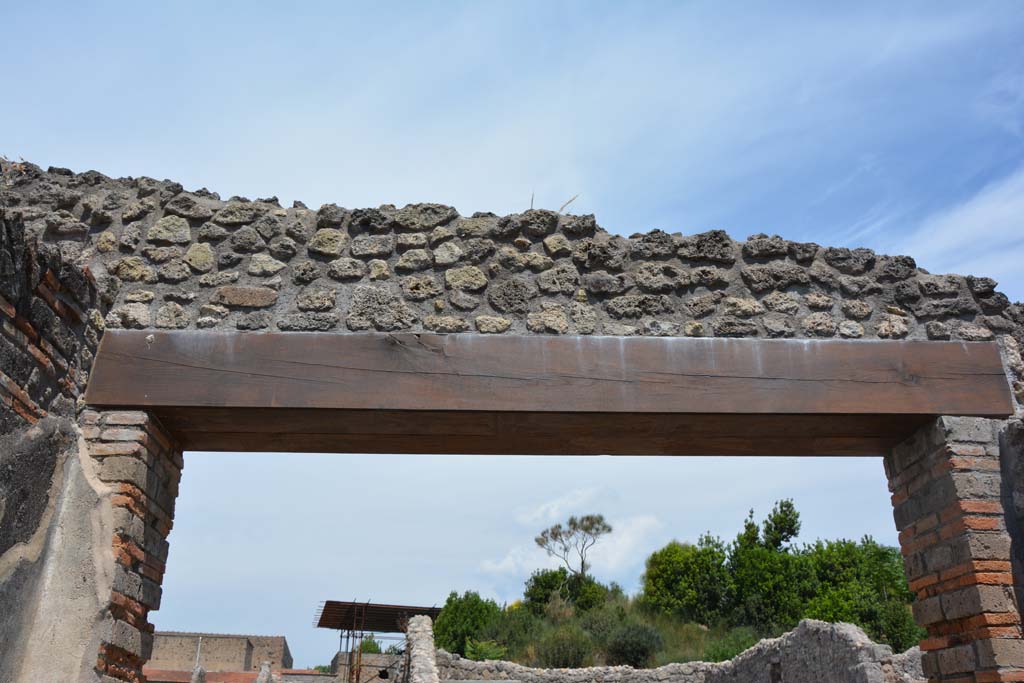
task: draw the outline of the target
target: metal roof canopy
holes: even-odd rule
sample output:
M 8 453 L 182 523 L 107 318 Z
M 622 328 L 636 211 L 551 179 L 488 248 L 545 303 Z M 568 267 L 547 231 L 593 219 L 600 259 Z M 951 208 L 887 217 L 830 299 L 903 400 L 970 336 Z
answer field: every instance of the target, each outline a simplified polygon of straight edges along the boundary
M 403 633 L 405 622 L 411 616 L 426 615 L 435 621 L 442 609 L 438 607 L 430 607 L 381 604 L 362 602 L 329 601 L 322 603 L 317 613 L 315 625 L 319 628 L 342 630 L 356 630 L 383 633 Z

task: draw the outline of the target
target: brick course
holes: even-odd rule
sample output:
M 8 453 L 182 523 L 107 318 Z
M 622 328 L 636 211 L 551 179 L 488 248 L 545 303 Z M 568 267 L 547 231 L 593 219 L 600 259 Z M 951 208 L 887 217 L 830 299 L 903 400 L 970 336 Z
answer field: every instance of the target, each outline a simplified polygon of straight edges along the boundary
M 1009 549 L 1011 544 L 1004 509 L 999 440 L 1006 422 L 976 418 L 943 417 L 921 430 L 884 459 L 894 508 L 894 515 L 911 589 L 918 595 L 913 611 L 918 622 L 929 631 L 922 644 L 923 668 L 930 681 L 977 683 L 983 681 L 1013 681 L 1024 669 L 1024 643 Z
M 141 669 L 151 654 L 154 629 L 148 618 L 150 611 L 160 608 L 161 585 L 168 554 L 167 536 L 172 526 L 175 499 L 183 465 L 181 449 L 166 432 L 156 419 L 144 412 L 85 410 L 80 419 L 90 453 L 100 463 L 99 476 L 118 492 L 112 497 L 115 525 L 112 544 L 115 560 L 115 573 L 109 608 L 114 621 L 109 637 L 105 637 L 96 664 L 96 672 L 116 680 L 138 683 L 145 681 Z

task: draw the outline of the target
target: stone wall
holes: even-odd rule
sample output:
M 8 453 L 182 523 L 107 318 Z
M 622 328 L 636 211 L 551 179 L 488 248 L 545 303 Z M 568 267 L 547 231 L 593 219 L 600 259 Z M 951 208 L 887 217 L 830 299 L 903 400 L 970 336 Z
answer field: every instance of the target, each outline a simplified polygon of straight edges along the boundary
M 655 231 L 626 238 L 607 234 L 591 216 L 571 216 L 538 209 L 503 217 L 485 213 L 463 218 L 452 207 L 430 204 L 350 210 L 329 204 L 312 211 L 300 204 L 283 209 L 274 198 L 251 201 L 237 196 L 226 201 L 208 190 L 185 192 L 180 184 L 146 178 L 111 179 L 95 172 L 75 174 L 63 169 L 42 170 L 30 164 L 4 163 L 0 203 L 22 216 L 28 228 L 90 266 L 115 304 L 107 326 L 131 328 L 272 330 L 348 332 L 410 330 L 522 334 L 686 335 L 693 336 L 992 340 L 998 335 L 1024 342 L 1024 305 L 1011 303 L 989 278 L 928 274 L 908 256 L 880 256 L 867 249 L 826 248 L 759 234 L 737 243 L 721 230 L 688 236 Z
M 431 619 L 423 615 L 418 615 L 410 618 L 407 626 L 406 637 L 407 675 L 400 679 L 407 683 L 439 683 L 440 679 Z
M 611 683 L 819 683 L 912 683 L 923 680 L 920 665 L 920 653 L 915 649 L 901 655 L 894 655 L 889 647 L 875 644 L 859 629 L 851 625 L 804 621 L 793 631 L 777 639 L 765 640 L 728 662 L 718 663 L 694 662 L 668 665 L 654 669 L 635 669 L 626 666 L 573 669 L 540 669 L 499 661 L 475 662 L 440 650 L 436 652 L 437 679 L 432 678 L 432 669 L 426 661 L 413 666 L 414 674 L 419 668 L 420 678 L 410 683 L 431 683 L 435 680 L 513 680 L 525 683 L 588 683 L 592 681 Z M 433 640 L 428 617 L 416 617 L 421 620 L 414 633 L 410 622 L 409 647 L 424 653 Z
M 152 654 L 147 663 L 148 667 L 161 670 L 192 670 L 198 657 L 198 664 L 207 672 L 226 672 L 249 671 L 258 666 L 259 662 L 254 656 L 254 647 L 249 638 L 243 635 L 202 634 L 159 632 L 154 634 Z
M 142 681 L 141 664 L 149 655 L 152 628 L 146 615 L 157 606 L 181 464 L 180 448 L 144 413 L 100 413 L 86 410 L 82 398 L 111 299 L 104 296 L 80 252 L 61 243 L 46 243 L 26 228 L 20 214 L 0 205 L 0 681 Z
M 1010 561 L 1012 540 L 1008 527 L 1012 519 L 1004 506 L 1005 483 L 1001 472 L 1003 461 L 1020 456 L 1001 451 L 1007 422 L 965 417 L 943 417 L 923 429 L 884 458 L 904 563 L 911 590 L 918 596 L 913 605 L 916 621 L 928 629 L 928 636 L 922 643 L 924 672 L 933 680 L 1000 681 L 1024 680 L 1024 640 L 1015 584 L 1020 584 Z
M 100 476 L 100 465 L 90 457 L 75 418 L 103 323 L 103 306 L 89 271 L 69 262 L 56 245 L 40 244 L 26 235 L 22 221 L 0 205 L 0 681 L 98 681 L 94 668 L 101 643 L 110 637 L 112 621 L 109 609 L 113 572 L 111 492 Z
M 87 411 L 80 400 L 103 328 L 360 333 L 402 330 L 496 334 L 654 335 L 999 341 L 1014 394 L 1024 406 L 1024 305 L 1011 303 L 989 278 L 926 273 L 907 256 L 882 256 L 865 249 L 828 248 L 760 234 L 738 243 L 719 230 L 690 236 L 654 231 L 625 238 L 607 234 L 591 216 L 571 216 L 540 210 L 502 217 L 484 213 L 466 217 L 437 203 L 370 209 L 283 207 L 273 198 L 251 201 L 146 178 L 116 178 L 0 160 L 0 491 L 0 677 L 31 681 L 43 664 L 61 668 L 60 680 L 138 681 L 153 638 L 147 614 L 157 607 L 182 460 L 180 447 L 145 413 Z M 1022 576 L 1021 521 L 1020 426 L 1001 426 L 1005 447 L 1000 477 L 997 447 L 960 439 L 919 455 L 945 470 L 920 474 L 907 454 L 894 454 L 889 471 L 909 574 L 917 571 L 915 537 L 930 535 L 928 507 L 945 495 L 947 504 L 984 502 L 982 513 L 957 508 L 936 552 L 964 543 L 971 561 L 999 561 L 998 570 L 972 564 L 964 575 L 980 581 L 996 573 L 1011 603 Z M 916 584 L 923 597 L 938 597 L 939 613 L 921 607 L 918 618 L 935 630 L 926 659 L 935 677 L 955 678 L 968 661 L 989 672 L 973 680 L 1008 680 L 1024 671 L 1019 618 L 1011 624 L 967 621 L 947 615 L 944 594 L 962 563 L 939 569 L 937 584 Z M 995 482 L 1006 516 L 992 506 L 991 492 L 959 487 L 959 468 L 974 481 Z M 980 531 L 998 531 L 1005 546 L 975 546 Z M 900 510 L 899 487 L 905 485 L 915 511 Z M 977 518 L 999 528 L 974 529 Z M 1013 555 L 1017 578 L 1005 566 Z M 922 499 L 928 485 L 941 492 Z M 982 454 L 961 457 L 957 447 Z

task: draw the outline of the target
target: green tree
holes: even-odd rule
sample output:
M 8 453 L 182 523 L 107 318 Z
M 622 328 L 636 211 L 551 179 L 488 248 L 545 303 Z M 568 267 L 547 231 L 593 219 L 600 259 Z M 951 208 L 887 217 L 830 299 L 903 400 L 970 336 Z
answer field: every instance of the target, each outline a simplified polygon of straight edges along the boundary
M 540 616 L 523 606 L 512 605 L 502 610 L 500 616 L 485 627 L 479 634 L 480 638 L 493 641 L 504 647 L 509 654 L 520 655 L 532 644 L 536 643 L 544 627 L 544 623 Z
M 380 654 L 382 651 L 381 644 L 372 635 L 365 638 L 360 642 L 360 652 L 367 654 Z
M 466 658 L 476 661 L 497 660 L 501 660 L 506 657 L 506 649 L 493 640 L 476 640 L 471 638 L 467 640 L 466 653 Z
M 556 569 L 539 569 L 533 572 L 525 584 L 524 595 L 524 605 L 532 612 L 537 615 L 543 614 L 552 596 L 558 592 L 564 599 L 569 599 L 568 588 L 569 573 L 563 566 Z
M 627 665 L 637 668 L 643 668 L 649 665 L 654 655 L 663 645 L 662 637 L 657 630 L 646 624 L 635 622 L 627 622 L 619 626 L 610 636 L 606 650 L 609 665 Z
M 818 542 L 805 548 L 804 552 L 815 575 L 818 588 L 805 607 L 803 616 L 830 621 L 842 621 L 857 624 L 875 640 L 888 644 L 900 652 L 912 646 L 923 637 L 924 631 L 914 623 L 909 606 L 913 599 L 904 575 L 902 557 L 897 549 L 880 545 L 868 536 L 857 543 L 846 540 Z
M 570 624 L 566 624 L 553 631 L 541 639 L 537 645 L 537 655 L 539 664 L 544 667 L 551 668 L 579 668 L 589 663 L 593 657 L 593 644 L 588 634 L 577 626 Z
M 531 612 L 538 615 L 544 614 L 553 597 L 558 595 L 575 609 L 582 611 L 592 609 L 602 604 L 610 593 L 611 589 L 589 576 L 578 574 L 570 574 L 563 566 L 556 569 L 541 569 L 534 572 L 526 582 L 524 592 L 524 603 Z
M 706 625 L 717 623 L 727 609 L 731 580 L 726 566 L 727 552 L 724 544 L 720 539 L 704 533 L 696 546 L 674 541 L 654 553 L 648 558 L 643 579 L 643 601 L 657 611 Z
M 791 499 L 786 499 L 777 502 L 762 525 L 762 542 L 765 547 L 778 551 L 782 550 L 790 544 L 792 540 L 798 536 L 801 526 L 800 518 Z
M 580 517 L 571 516 L 565 526 L 557 524 L 544 530 L 535 539 L 536 544 L 547 552 L 549 556 L 555 557 L 563 562 L 570 573 L 585 576 L 588 568 L 587 555 L 601 537 L 612 532 L 612 528 L 600 514 L 591 514 Z
M 728 550 L 727 566 L 731 577 L 729 624 L 737 626 L 750 626 L 762 633 L 769 633 L 794 627 L 801 617 L 805 601 L 814 591 L 814 579 L 813 572 L 803 556 L 791 553 L 788 545 L 800 527 L 799 515 L 789 502 L 783 501 L 776 505 L 772 512 L 760 527 L 755 523 L 752 510 L 744 523 L 744 527 Z
M 465 656 L 467 641 L 472 638 L 478 638 L 481 632 L 501 616 L 501 608 L 492 600 L 485 600 L 473 591 L 466 591 L 461 597 L 454 590 L 447 598 L 445 605 L 437 618 L 434 628 L 436 642 L 438 646 L 450 652 Z

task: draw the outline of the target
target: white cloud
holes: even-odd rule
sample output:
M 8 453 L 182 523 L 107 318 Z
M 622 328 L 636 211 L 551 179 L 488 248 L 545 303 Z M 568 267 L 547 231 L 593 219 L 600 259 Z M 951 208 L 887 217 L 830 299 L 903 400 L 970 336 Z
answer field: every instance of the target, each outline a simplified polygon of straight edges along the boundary
M 577 489 L 555 499 L 544 502 L 517 515 L 517 521 L 525 525 L 534 525 L 539 522 L 544 523 L 561 521 L 570 513 L 579 511 L 582 507 L 595 499 L 598 493 L 597 489 L 589 488 L 587 489 Z
M 1024 260 L 1024 165 L 1014 172 L 985 186 L 968 199 L 928 217 L 911 233 L 892 242 L 892 250 L 913 255 L 920 265 L 934 272 L 953 272 L 993 277 L 1000 281 L 1002 291 L 1015 300 L 1024 300 L 1024 277 L 1020 271 Z
M 653 539 L 664 527 L 661 521 L 653 515 L 638 515 L 612 522 L 614 531 L 605 539 L 596 545 L 592 554 L 591 561 L 595 574 L 602 576 L 618 576 L 642 563 L 650 553 Z
M 525 577 L 536 569 L 548 567 L 553 568 L 559 565 L 558 560 L 549 556 L 536 545 L 521 544 L 515 546 L 508 551 L 504 557 L 498 560 L 484 560 L 480 565 L 482 571 L 488 574 L 519 575 Z
M 656 543 L 656 537 L 665 527 L 658 518 L 652 515 L 635 515 L 609 520 L 614 532 L 598 542 L 588 559 L 595 574 L 605 580 L 616 580 L 628 575 L 633 579 L 637 567 L 641 565 Z M 560 565 L 560 561 L 549 556 L 535 544 L 520 544 L 513 547 L 499 560 L 484 560 L 479 567 L 486 574 L 526 577 L 538 568 L 554 568 Z

